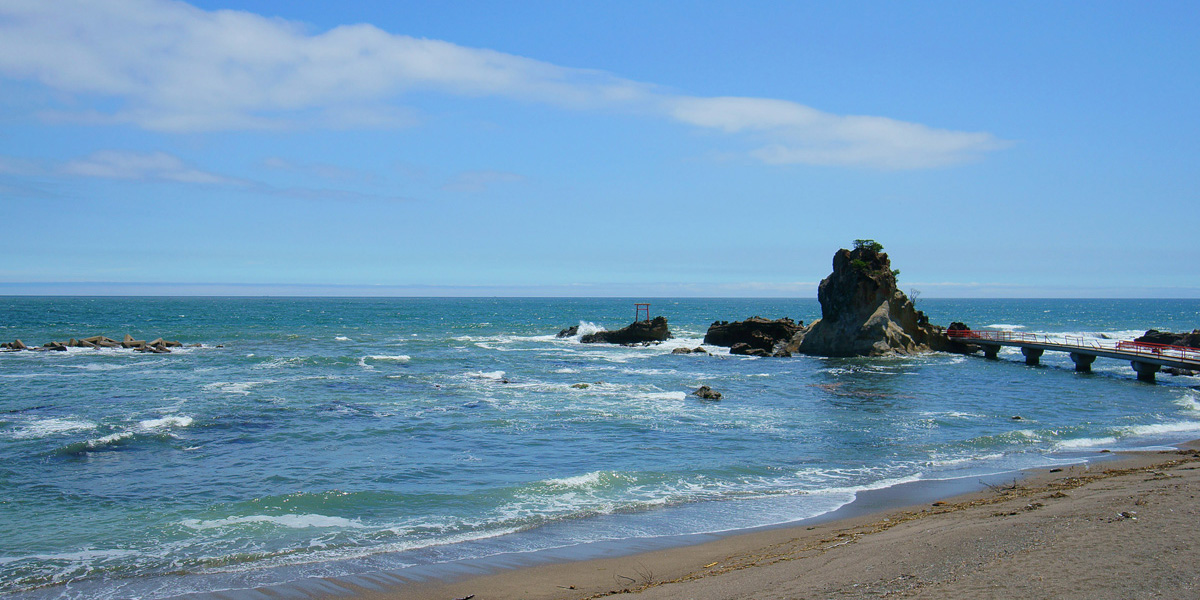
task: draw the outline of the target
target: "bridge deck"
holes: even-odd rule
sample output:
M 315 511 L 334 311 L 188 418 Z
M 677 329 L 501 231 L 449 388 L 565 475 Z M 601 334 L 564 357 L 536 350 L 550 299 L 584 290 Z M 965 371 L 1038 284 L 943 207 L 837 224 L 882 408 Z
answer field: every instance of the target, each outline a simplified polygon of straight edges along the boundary
M 1200 371 L 1200 349 L 1124 340 L 1104 340 L 1070 336 L 1059 339 L 1022 332 L 981 330 L 957 330 L 947 332 L 952 339 L 966 343 L 989 346 L 1011 346 L 1046 351 L 1060 351 L 1084 355 L 1111 358 L 1145 364 Z

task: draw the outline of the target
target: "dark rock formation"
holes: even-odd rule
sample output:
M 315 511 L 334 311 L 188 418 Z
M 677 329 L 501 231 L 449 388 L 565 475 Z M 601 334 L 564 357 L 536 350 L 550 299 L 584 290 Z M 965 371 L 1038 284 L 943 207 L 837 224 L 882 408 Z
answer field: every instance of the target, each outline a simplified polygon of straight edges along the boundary
M 763 357 L 769 357 L 773 355 L 770 352 L 761 348 L 754 347 L 747 343 L 737 343 L 730 347 L 730 354 L 735 355 L 741 355 Z M 790 353 L 786 355 L 790 356 Z
M 955 321 L 951 323 L 945 330 L 945 340 L 938 336 L 934 336 L 931 345 L 932 349 L 961 354 L 970 354 L 980 351 L 980 346 L 973 344 L 965 343 L 951 336 L 950 333 L 958 331 L 970 331 L 970 327 L 964 323 Z
M 1194 348 L 1200 348 L 1200 329 L 1196 329 L 1189 333 L 1177 333 L 1165 332 L 1152 329 L 1147 331 L 1144 335 L 1135 339 L 1134 342 L 1180 346 Z
M 637 321 L 624 328 L 614 331 L 602 331 L 582 336 L 580 342 L 585 343 L 607 343 L 629 345 L 658 342 L 664 341 L 672 337 L 665 317 L 659 316 L 650 321 Z
M 572 337 L 578 335 L 579 325 L 575 325 L 568 328 L 562 330 L 555 336 L 558 338 L 565 338 Z
M 819 284 L 818 297 L 822 310 L 822 318 L 814 322 L 799 341 L 798 351 L 805 354 L 824 356 L 876 356 L 894 354 L 911 354 L 933 350 L 951 351 L 951 343 L 940 328 L 929 324 L 923 312 L 916 310 L 905 294 L 897 289 L 895 275 L 888 257 L 878 244 L 857 244 L 853 251 L 841 249 L 834 256 L 832 273 Z
M 705 400 L 719 400 L 723 397 L 721 393 L 713 390 L 708 386 L 704 385 L 693 392 L 693 395 Z
M 1176 376 L 1195 376 L 1196 372 L 1191 370 L 1183 369 L 1172 367 L 1163 367 L 1160 372 Z
M 709 353 L 702 347 L 697 347 L 693 349 L 684 347 L 680 348 L 676 348 L 672 350 L 672 354 L 703 354 L 707 355 Z
M 730 323 L 725 321 L 714 322 L 709 328 L 704 339 L 705 344 L 730 347 L 732 354 L 744 354 L 774 356 L 790 356 L 790 352 L 796 349 L 788 347 L 794 338 L 805 331 L 803 322 L 797 323 L 788 318 L 770 320 L 756 316 L 744 321 Z M 740 346 L 746 346 L 750 349 L 762 351 L 762 354 L 752 354 Z M 740 348 L 735 352 L 734 347 Z

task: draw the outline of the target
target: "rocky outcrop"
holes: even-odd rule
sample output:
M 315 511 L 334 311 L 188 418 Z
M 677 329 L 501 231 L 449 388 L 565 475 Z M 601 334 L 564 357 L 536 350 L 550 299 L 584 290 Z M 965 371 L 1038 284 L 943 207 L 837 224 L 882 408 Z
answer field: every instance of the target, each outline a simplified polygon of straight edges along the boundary
M 740 355 L 760 357 L 769 357 L 773 355 L 770 352 L 761 348 L 754 347 L 747 343 L 737 343 L 730 347 L 730 355 Z M 779 356 L 783 357 L 790 356 L 790 353 L 780 353 Z
M 723 397 L 721 393 L 713 390 L 709 386 L 705 385 L 700 387 L 692 393 L 694 395 L 701 399 L 708 400 L 719 400 Z
M 951 342 L 940 328 L 930 324 L 925 314 L 915 308 L 905 294 L 897 289 L 896 280 L 889 258 L 880 245 L 872 243 L 856 243 L 855 250 L 840 249 L 833 258 L 833 272 L 819 284 L 818 294 L 823 316 L 811 325 L 798 344 L 798 351 L 805 354 L 824 356 L 876 356 L 896 354 L 912 354 L 934 350 L 951 350 Z
M 1134 341 L 1143 343 L 1158 344 L 1196 348 L 1200 348 L 1200 329 L 1195 329 L 1190 333 L 1177 333 L 1165 332 L 1152 329 L 1147 331 L 1144 335 L 1135 339 Z
M 797 323 L 788 318 L 770 320 L 756 316 L 744 321 L 734 322 L 721 321 L 715 322 L 710 326 L 704 339 L 705 344 L 730 347 L 731 354 L 762 356 L 789 356 L 795 348 L 788 348 L 795 337 L 805 331 L 803 322 Z
M 556 336 L 558 338 L 567 338 L 576 336 L 579 332 L 579 325 L 575 325 L 570 327 L 560 330 Z
M 606 343 L 630 345 L 662 342 L 672 337 L 665 317 L 659 316 L 649 321 L 637 321 L 624 328 L 614 331 L 601 331 L 582 336 L 580 340 L 583 343 Z
M 970 331 L 970 327 L 964 323 L 955 321 L 951 323 L 942 333 L 944 335 L 935 335 L 931 340 L 931 348 L 937 350 L 961 354 L 972 354 L 981 350 L 980 346 L 973 344 L 965 343 L 953 337 L 953 332 L 960 331 Z
M 707 350 L 702 347 L 690 348 L 683 347 L 679 348 L 672 349 L 672 354 L 708 354 Z

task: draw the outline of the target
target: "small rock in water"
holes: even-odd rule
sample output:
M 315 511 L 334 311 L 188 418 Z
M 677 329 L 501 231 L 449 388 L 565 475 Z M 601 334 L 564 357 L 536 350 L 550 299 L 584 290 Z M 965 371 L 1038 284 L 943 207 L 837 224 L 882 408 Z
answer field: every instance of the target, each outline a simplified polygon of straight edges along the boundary
M 570 387 L 577 389 L 587 389 L 591 386 L 590 385 L 586 383 L 575 383 L 577 384 L 572 384 Z
M 713 390 L 708 386 L 702 386 L 694 391 L 693 395 L 706 400 L 719 400 L 723 397 L 721 393 Z
M 1016 415 L 1011 417 L 1011 420 L 1017 421 L 1019 420 L 1023 420 L 1023 419 L 1020 415 Z

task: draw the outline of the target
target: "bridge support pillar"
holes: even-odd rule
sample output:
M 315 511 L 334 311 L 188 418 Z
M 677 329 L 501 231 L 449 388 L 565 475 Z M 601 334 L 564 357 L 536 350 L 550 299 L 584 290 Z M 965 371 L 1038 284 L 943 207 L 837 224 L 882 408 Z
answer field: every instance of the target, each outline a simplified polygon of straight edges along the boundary
M 1132 361 L 1131 365 L 1137 373 L 1137 379 L 1141 381 L 1154 383 L 1155 379 L 1155 375 L 1160 369 L 1160 365 L 1136 361 Z
M 1071 352 L 1070 357 L 1075 364 L 1075 370 L 1078 372 L 1090 373 L 1092 364 L 1096 359 L 1098 357 L 1094 355 Z
M 1036 366 L 1040 364 L 1040 358 L 1044 352 L 1044 349 L 1036 348 L 1023 347 L 1021 351 L 1025 358 L 1026 365 Z
M 998 360 L 998 353 L 1001 347 L 998 345 L 994 345 L 980 344 L 983 350 L 986 358 L 992 360 Z

